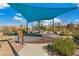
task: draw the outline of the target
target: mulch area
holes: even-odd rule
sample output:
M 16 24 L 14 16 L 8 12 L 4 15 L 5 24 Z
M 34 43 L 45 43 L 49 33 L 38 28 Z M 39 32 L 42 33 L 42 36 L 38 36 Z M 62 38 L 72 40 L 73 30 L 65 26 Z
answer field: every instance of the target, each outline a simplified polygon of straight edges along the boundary
M 29 42 L 26 43 L 35 43 L 33 44 L 37 43 L 35 44 L 41 44 L 50 43 L 54 40 L 47 38 L 43 37 L 40 39 L 35 41 Z

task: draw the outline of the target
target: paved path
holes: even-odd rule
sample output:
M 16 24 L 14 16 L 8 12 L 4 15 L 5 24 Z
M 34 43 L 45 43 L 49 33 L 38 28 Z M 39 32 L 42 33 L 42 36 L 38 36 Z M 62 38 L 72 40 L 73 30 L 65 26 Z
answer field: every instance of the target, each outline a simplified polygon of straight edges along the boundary
M 48 44 L 36 44 L 26 43 L 26 45 L 24 47 L 19 53 L 20 56 L 47 56 L 48 55 L 46 49 L 45 51 L 43 47 L 47 45 Z

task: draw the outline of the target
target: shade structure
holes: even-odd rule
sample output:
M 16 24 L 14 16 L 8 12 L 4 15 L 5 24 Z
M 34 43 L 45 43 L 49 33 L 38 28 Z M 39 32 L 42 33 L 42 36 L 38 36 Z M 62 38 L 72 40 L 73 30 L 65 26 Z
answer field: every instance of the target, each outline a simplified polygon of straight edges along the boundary
M 37 4 L 38 6 L 37 5 L 36 7 L 36 3 L 26 3 L 28 4 L 24 3 L 8 3 L 9 5 L 19 12 L 24 16 L 28 23 L 29 22 L 37 21 L 44 20 L 49 20 L 54 18 L 62 14 L 75 9 L 77 8 L 76 4 L 67 3 L 61 4 L 63 3 L 56 4 L 58 3 L 54 3 L 50 4 L 53 6 L 51 7 L 42 6 L 46 4 L 43 3 L 39 4 L 40 3 Z M 41 8 L 39 5 L 40 5 L 42 4 Z

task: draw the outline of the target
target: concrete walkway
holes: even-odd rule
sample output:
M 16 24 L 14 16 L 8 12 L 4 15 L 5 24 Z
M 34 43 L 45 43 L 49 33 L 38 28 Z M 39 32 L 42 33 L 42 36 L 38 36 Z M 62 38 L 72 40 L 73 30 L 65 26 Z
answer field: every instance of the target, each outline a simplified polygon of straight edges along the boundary
M 47 45 L 48 44 L 38 44 L 26 43 L 24 47 L 23 49 L 22 47 L 22 49 L 19 53 L 20 56 L 48 56 L 46 49 L 45 51 L 43 47 Z

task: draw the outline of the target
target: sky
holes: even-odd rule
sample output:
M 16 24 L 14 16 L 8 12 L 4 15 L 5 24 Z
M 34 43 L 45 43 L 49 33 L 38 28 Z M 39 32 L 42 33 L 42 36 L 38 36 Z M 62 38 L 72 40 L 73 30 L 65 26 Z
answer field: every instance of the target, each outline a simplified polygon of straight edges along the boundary
M 9 5 L 6 3 L 0 3 L 0 26 L 6 26 L 4 25 L 8 26 L 6 25 L 11 26 L 18 26 L 22 24 L 25 25 L 26 24 L 26 20 L 19 12 L 14 9 Z M 54 19 L 55 23 L 67 24 L 72 22 L 75 23 L 79 23 L 79 8 L 78 8 L 74 10 L 73 10 L 62 15 L 58 16 L 55 18 Z M 39 7 L 48 7 L 49 8 L 53 6 L 50 4 L 51 5 L 45 4 L 45 6 L 41 4 L 40 3 Z M 49 24 L 52 20 L 53 19 L 44 21 L 45 23 L 43 24 Z M 29 23 L 29 26 L 32 26 L 32 23 Z M 33 6 L 37 5 L 39 4 L 36 4 Z M 76 5 L 79 6 L 79 4 Z M 31 4 L 30 3 L 30 5 L 31 5 Z M 32 3 L 32 5 L 33 5 L 33 4 Z

